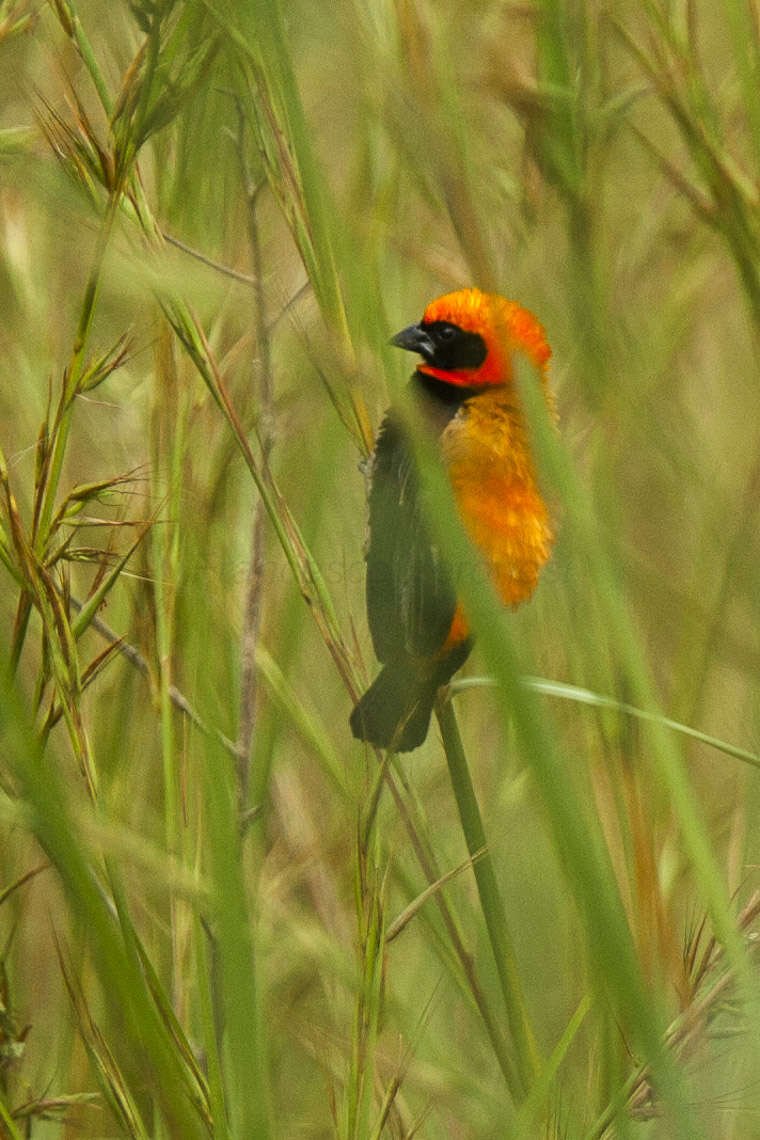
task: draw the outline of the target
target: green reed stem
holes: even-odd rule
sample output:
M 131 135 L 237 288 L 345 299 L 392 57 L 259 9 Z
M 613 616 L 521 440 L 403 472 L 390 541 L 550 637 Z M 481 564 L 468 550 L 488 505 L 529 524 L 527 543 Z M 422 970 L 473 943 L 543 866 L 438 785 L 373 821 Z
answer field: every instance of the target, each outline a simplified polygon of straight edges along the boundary
M 541 1061 L 525 1002 L 512 940 L 507 924 L 502 901 L 469 768 L 452 702 L 445 697 L 437 702 L 436 713 L 442 736 L 452 786 L 456 799 L 464 836 L 471 857 L 481 906 L 496 966 L 501 989 L 516 1050 L 517 1086 L 511 1089 L 516 1101 L 522 1101 L 537 1079 L 541 1068 Z

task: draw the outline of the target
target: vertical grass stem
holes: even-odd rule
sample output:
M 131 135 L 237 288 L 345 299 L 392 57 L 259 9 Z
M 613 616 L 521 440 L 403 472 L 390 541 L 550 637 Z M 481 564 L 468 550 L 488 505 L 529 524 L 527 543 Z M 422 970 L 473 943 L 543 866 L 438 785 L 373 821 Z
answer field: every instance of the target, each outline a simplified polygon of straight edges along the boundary
M 512 1091 L 520 1102 L 536 1081 L 541 1067 L 539 1052 L 529 1018 L 521 985 L 511 936 L 508 929 L 497 881 L 488 847 L 480 811 L 452 702 L 445 695 L 436 704 L 436 713 L 442 736 L 451 781 L 467 846 L 471 857 L 481 906 L 515 1045 L 520 1088 Z

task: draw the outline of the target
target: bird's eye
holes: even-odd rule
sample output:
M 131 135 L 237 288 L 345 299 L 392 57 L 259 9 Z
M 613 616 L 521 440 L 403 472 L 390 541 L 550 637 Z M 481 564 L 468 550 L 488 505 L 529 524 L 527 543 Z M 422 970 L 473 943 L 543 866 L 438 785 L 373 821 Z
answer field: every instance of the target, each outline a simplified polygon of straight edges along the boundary
M 457 331 L 453 325 L 443 324 L 439 331 L 439 339 L 445 342 L 450 342 L 456 335 Z

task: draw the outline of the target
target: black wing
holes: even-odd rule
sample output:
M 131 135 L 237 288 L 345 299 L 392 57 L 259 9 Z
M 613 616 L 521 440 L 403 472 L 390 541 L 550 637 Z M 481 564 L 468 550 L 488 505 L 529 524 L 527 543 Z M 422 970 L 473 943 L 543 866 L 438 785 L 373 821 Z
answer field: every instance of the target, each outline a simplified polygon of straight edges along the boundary
M 433 656 L 446 640 L 457 603 L 456 594 L 437 547 L 432 541 L 423 512 L 417 474 L 412 453 L 400 424 L 390 413 L 382 424 L 376 444 L 372 481 L 369 497 L 369 544 L 367 552 L 367 613 L 375 652 L 381 662 L 399 661 L 404 658 Z

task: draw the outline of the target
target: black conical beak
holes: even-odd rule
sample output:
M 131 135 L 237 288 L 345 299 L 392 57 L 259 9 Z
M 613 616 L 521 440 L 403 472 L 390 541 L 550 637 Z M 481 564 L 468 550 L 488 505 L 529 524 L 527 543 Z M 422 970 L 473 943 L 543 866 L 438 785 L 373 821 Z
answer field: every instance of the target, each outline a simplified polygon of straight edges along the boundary
M 421 325 L 413 325 L 404 329 L 391 338 L 389 344 L 410 351 L 420 353 L 423 357 L 430 358 L 434 353 L 435 347 L 427 331 Z

